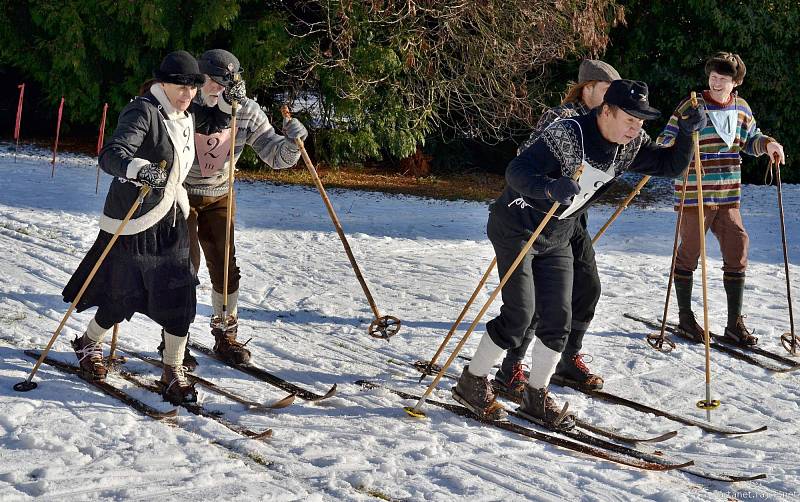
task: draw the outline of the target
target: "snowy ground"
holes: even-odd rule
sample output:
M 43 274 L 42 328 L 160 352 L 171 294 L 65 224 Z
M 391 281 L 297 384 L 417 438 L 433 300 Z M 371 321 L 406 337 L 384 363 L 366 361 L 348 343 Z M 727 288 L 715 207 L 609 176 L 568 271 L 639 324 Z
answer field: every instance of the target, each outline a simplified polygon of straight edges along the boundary
M 275 436 L 266 442 L 246 440 L 210 420 L 181 413 L 176 427 L 144 417 L 75 378 L 43 365 L 36 376 L 39 388 L 23 395 L 11 387 L 27 376 L 33 365 L 22 349 L 44 347 L 67 308 L 59 293 L 95 237 L 109 177 L 101 176 L 99 195 L 95 195 L 95 159 L 62 153 L 51 180 L 49 151 L 25 150 L 15 162 L 6 145 L 0 145 L 0 432 L 0 500 L 106 498 L 148 500 L 198 499 L 367 500 L 376 497 L 395 500 L 660 500 L 796 500 L 799 482 L 797 374 L 775 375 L 717 353 L 712 354 L 713 394 L 724 403 L 712 416 L 715 423 L 751 428 L 768 425 L 767 433 L 724 438 L 556 387 L 556 393 L 584 418 L 640 435 L 678 429 L 681 435 L 657 447 L 671 456 L 694 459 L 699 466 L 738 472 L 765 472 L 767 480 L 732 485 L 705 481 L 680 472 L 647 473 L 576 454 L 484 426 L 429 406 L 429 421 L 409 419 L 400 408 L 411 403 L 382 391 L 364 391 L 351 382 L 365 377 L 421 394 L 415 371 L 396 362 L 430 358 L 494 255 L 485 236 L 486 205 L 334 190 L 329 193 L 381 312 L 403 319 L 402 331 L 389 343 L 366 336 L 372 315 L 317 192 L 307 188 L 242 183 L 238 185 L 237 248 L 242 273 L 240 338 L 249 339 L 255 362 L 284 377 L 321 392 L 338 382 L 338 396 L 318 405 L 301 402 L 269 414 L 246 413 L 242 406 L 201 390 L 203 404 L 252 429 L 273 428 Z M 704 354 L 700 347 L 681 344 L 671 356 L 655 352 L 642 339 L 648 330 L 621 315 L 631 311 L 655 318 L 662 308 L 674 231 L 674 213 L 664 201 L 655 207 L 628 209 L 596 246 L 604 290 L 585 350 L 595 357 L 591 367 L 606 378 L 606 390 L 697 418 L 706 416 L 693 405 L 704 396 Z M 758 329 L 764 347 L 784 354 L 777 337 L 789 327 L 775 188 L 747 186 L 743 213 L 751 238 L 746 305 L 749 325 Z M 264 403 L 283 395 L 280 391 L 202 357 L 197 373 Z M 155 354 L 160 328 L 137 315 L 121 328 L 121 345 Z M 709 238 L 709 282 L 712 328 L 721 332 L 725 314 L 718 245 Z M 800 186 L 784 186 L 790 260 L 800 264 Z M 193 339 L 209 345 L 210 283 L 203 267 Z M 74 361 L 69 342 L 89 321 L 91 313 L 74 315 L 51 351 L 53 357 Z M 171 409 L 158 396 L 133 388 L 131 392 L 161 410 Z M 611 214 L 611 206 L 592 209 L 592 232 Z M 795 296 L 800 295 L 800 265 L 791 265 Z M 494 274 L 478 300 L 482 304 L 499 280 Z M 448 400 L 450 382 L 444 380 L 435 394 Z M 131 369 L 157 375 L 153 368 L 132 361 Z M 474 335 L 463 352 L 471 356 L 479 337 Z M 498 311 L 494 304 L 485 320 Z M 460 372 L 461 360 L 450 372 Z

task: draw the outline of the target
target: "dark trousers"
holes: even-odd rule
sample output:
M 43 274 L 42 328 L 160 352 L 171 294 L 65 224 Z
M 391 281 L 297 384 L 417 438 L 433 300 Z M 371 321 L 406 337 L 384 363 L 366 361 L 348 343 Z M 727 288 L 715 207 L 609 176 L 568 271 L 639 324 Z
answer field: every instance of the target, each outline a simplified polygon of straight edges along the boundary
M 572 252 L 572 267 L 573 275 L 571 305 L 571 312 L 572 318 L 569 332 L 565 345 L 552 338 L 546 345 L 555 350 L 560 346 L 568 355 L 577 354 L 581 349 L 584 336 L 594 316 L 595 311 L 601 292 L 601 285 L 595 261 L 595 255 L 591 240 L 586 228 L 586 219 L 584 214 L 575 228 L 569 244 Z M 510 375 L 514 364 L 523 360 L 531 342 L 536 335 L 538 322 L 540 314 L 534 312 L 533 319 L 526 329 L 521 342 L 517 345 L 509 348 L 502 365 L 502 371 L 504 375 Z M 495 246 L 496 252 L 499 246 Z
M 503 302 L 499 316 L 489 321 L 486 326 L 487 332 L 494 343 L 501 348 L 508 350 L 520 347 L 527 337 L 532 337 L 534 333 L 547 347 L 559 352 L 563 352 L 572 325 L 573 255 L 569 240 L 560 245 L 555 245 L 544 251 L 529 251 L 503 288 L 501 293 Z M 496 254 L 498 273 L 502 279 L 527 241 L 526 235 L 511 233 L 490 214 L 487 232 Z
M 199 271 L 201 246 L 205 258 L 213 288 L 218 293 L 222 293 L 224 280 L 225 234 L 227 219 L 227 203 L 228 199 L 227 194 L 217 197 L 189 195 L 190 211 L 187 223 L 189 231 L 190 247 L 190 255 L 195 271 Z M 230 232 L 228 294 L 239 290 L 240 271 L 236 264 L 234 240 L 234 226 L 232 218 Z M 232 208 L 235 215 L 235 198 Z

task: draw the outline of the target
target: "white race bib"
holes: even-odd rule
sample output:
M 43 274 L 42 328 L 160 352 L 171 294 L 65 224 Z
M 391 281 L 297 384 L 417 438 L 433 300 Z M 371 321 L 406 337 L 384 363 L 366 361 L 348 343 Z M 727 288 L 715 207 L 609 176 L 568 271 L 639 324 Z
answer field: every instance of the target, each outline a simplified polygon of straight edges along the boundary
M 582 161 L 583 168 L 583 172 L 578 181 L 580 188 L 580 192 L 574 196 L 573 201 L 570 205 L 558 218 L 563 219 L 573 214 L 586 204 L 598 189 L 611 180 L 614 176 L 593 167 L 585 160 Z
M 734 141 L 737 132 L 738 114 L 738 110 L 717 110 L 706 112 L 717 133 L 727 146 L 729 150 Z

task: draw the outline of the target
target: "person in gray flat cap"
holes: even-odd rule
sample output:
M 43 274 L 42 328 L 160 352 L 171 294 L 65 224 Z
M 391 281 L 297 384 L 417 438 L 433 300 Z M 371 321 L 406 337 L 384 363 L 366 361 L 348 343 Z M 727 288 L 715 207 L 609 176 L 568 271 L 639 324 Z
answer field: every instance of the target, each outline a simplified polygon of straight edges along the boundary
M 592 373 L 586 365 L 580 352 L 584 335 L 593 316 L 600 292 L 600 282 L 594 262 L 594 251 L 587 230 L 587 213 L 583 213 L 570 240 L 574 262 L 574 281 L 581 288 L 573 288 L 572 306 L 573 326 L 552 383 L 568 383 L 593 390 L 602 389 L 603 378 Z M 586 115 L 593 109 L 601 105 L 611 82 L 620 79 L 619 73 L 609 64 L 603 61 L 587 59 L 582 61 L 579 67 L 578 81 L 569 85 L 560 105 L 544 111 L 527 141 L 518 148 L 518 155 L 535 142 L 546 128 L 558 120 Z M 532 325 L 527 331 L 521 345 L 508 351 L 492 383 L 498 391 L 520 399 L 528 379 L 523 361 L 535 333 L 534 326 L 538 319 L 534 319 Z

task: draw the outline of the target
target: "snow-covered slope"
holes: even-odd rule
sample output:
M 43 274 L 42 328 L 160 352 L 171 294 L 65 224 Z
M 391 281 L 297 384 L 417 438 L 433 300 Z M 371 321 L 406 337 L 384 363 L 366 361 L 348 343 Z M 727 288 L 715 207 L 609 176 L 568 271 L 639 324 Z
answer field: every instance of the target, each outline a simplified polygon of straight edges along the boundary
M 429 420 L 410 419 L 401 408 L 412 403 L 380 390 L 365 391 L 352 382 L 367 378 L 418 394 L 425 390 L 415 371 L 401 363 L 431 357 L 494 255 L 485 234 L 487 205 L 473 202 L 448 202 L 364 192 L 330 190 L 330 196 L 380 311 L 403 319 L 402 329 L 390 342 L 369 338 L 365 329 L 373 317 L 317 192 L 308 188 L 243 183 L 237 184 L 237 256 L 242 272 L 239 337 L 249 342 L 256 365 L 319 392 L 338 382 L 338 396 L 315 405 L 300 400 L 284 410 L 258 414 L 200 388 L 203 405 L 252 430 L 274 429 L 274 437 L 264 442 L 244 439 L 213 421 L 181 412 L 177 427 L 147 418 L 82 382 L 44 365 L 37 373 L 38 389 L 18 394 L 11 387 L 29 374 L 33 363 L 22 351 L 45 346 L 67 308 L 59 292 L 98 233 L 97 221 L 110 178 L 101 174 L 99 195 L 94 194 L 96 160 L 62 153 L 52 180 L 48 152 L 27 148 L 15 160 L 5 144 L 0 149 L 0 500 L 48 499 L 225 500 L 365 500 L 380 497 L 396 500 L 721 500 L 725 497 L 785 500 L 798 496 L 798 382 L 797 374 L 775 374 L 712 352 L 712 390 L 724 405 L 712 413 L 714 423 L 749 428 L 768 425 L 768 432 L 750 436 L 721 437 L 556 387 L 554 392 L 584 418 L 634 434 L 654 434 L 678 428 L 680 436 L 656 447 L 672 457 L 694 459 L 699 466 L 739 473 L 765 472 L 768 479 L 731 485 L 705 481 L 680 472 L 647 473 L 570 452 L 481 425 L 428 405 Z M 621 315 L 632 311 L 654 319 L 662 311 L 676 217 L 667 200 L 650 208 L 628 208 L 596 246 L 604 293 L 584 349 L 594 357 L 591 368 L 605 377 L 608 391 L 703 420 L 706 416 L 694 404 L 705 396 L 703 347 L 682 344 L 669 356 L 650 349 L 643 339 L 649 329 Z M 751 243 L 745 303 L 749 325 L 758 329 L 763 347 L 783 354 L 778 338 L 789 326 L 775 187 L 746 186 L 743 212 Z M 283 392 L 201 356 L 198 374 L 263 403 L 281 397 Z M 120 345 L 158 356 L 159 326 L 139 315 L 120 327 Z M 717 242 L 709 237 L 709 305 L 713 330 L 724 328 L 725 304 Z M 784 186 L 790 260 L 800 264 L 800 186 Z M 197 317 L 191 337 L 209 346 L 210 281 L 203 265 Z M 72 316 L 50 355 L 74 362 L 69 341 L 86 327 L 91 311 Z M 590 230 L 598 229 L 614 208 L 602 206 L 591 209 Z M 163 411 L 172 408 L 158 397 L 134 387 L 129 392 Z M 485 301 L 499 280 L 494 273 L 475 303 Z M 791 265 L 794 293 L 800 296 L 800 266 Z M 129 368 L 156 376 L 158 370 L 132 360 Z M 450 382 L 444 379 L 434 395 L 448 401 Z M 463 351 L 471 356 L 484 323 Z M 450 372 L 459 373 L 464 361 L 457 360 Z M 479 310 L 476 304 L 459 334 Z M 495 303 L 483 322 L 499 312 Z

